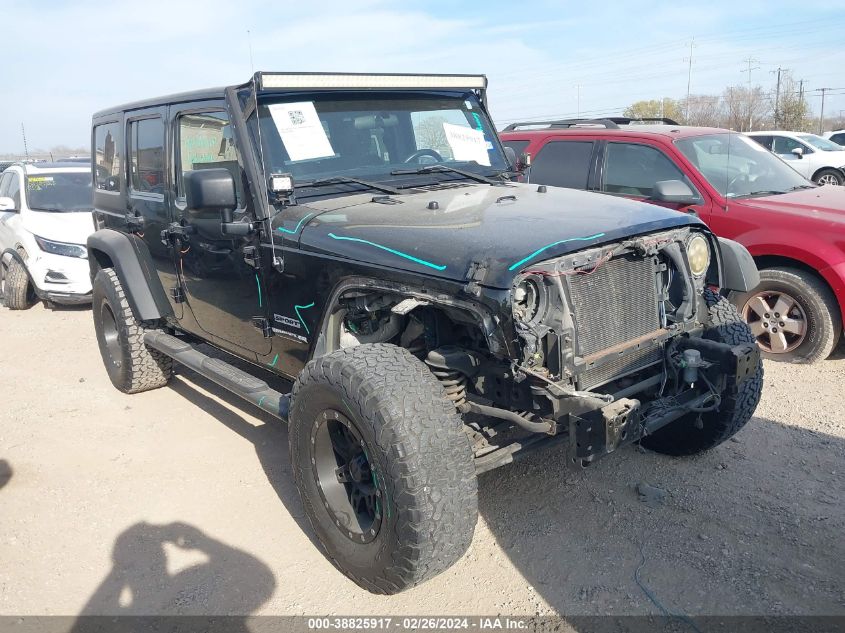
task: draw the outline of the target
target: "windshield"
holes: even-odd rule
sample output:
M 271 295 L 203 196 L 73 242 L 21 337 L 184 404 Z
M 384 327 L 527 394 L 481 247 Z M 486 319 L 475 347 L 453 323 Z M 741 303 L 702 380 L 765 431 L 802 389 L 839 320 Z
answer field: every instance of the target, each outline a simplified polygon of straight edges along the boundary
M 443 167 L 448 167 L 479 176 L 494 176 L 509 169 L 493 128 L 474 93 L 407 93 L 316 94 L 265 98 L 259 105 L 259 132 L 266 174 L 290 173 L 300 186 L 330 178 L 348 181 L 297 192 L 298 196 L 336 194 L 340 191 L 361 190 L 362 183 L 351 183 L 347 179 L 353 178 L 398 188 L 450 180 L 466 180 L 469 176 Z M 412 170 L 424 173 L 413 174 L 392 172 Z M 254 117 L 250 122 L 255 136 Z
M 799 134 L 798 137 L 817 149 L 824 151 L 845 151 L 844 147 L 840 145 L 822 137 L 812 134 Z
M 91 211 L 93 207 L 92 202 L 92 184 L 90 172 L 56 172 L 43 174 L 27 176 L 26 197 L 28 207 L 34 210 L 60 212 Z
M 721 133 L 684 138 L 676 141 L 677 147 L 693 164 L 707 181 L 724 196 L 731 198 L 778 194 L 814 185 L 761 145 L 744 136 L 734 133 Z

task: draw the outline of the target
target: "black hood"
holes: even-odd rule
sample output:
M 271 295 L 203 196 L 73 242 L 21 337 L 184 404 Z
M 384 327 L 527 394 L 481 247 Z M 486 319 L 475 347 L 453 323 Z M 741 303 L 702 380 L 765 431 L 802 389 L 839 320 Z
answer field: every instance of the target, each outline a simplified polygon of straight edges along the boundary
M 373 201 L 373 194 L 348 196 L 299 205 L 303 223 L 299 241 L 302 249 L 459 281 L 464 281 L 473 262 L 486 264 L 488 271 L 483 281 L 486 286 L 508 288 L 517 273 L 536 262 L 632 236 L 684 225 L 702 224 L 696 217 L 657 206 L 607 195 L 553 187 L 541 194 L 536 185 L 517 184 L 494 186 L 480 184 L 396 196 L 383 203 Z

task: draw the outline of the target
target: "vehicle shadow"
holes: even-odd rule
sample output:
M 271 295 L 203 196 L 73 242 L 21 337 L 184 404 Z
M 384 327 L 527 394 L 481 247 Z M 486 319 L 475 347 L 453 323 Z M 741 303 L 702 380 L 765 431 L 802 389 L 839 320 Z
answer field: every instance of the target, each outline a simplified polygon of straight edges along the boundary
M 0 459 L 0 490 L 10 481 L 13 471 L 8 461 L 4 459 Z
M 179 365 L 177 377 L 169 383 L 169 387 L 179 395 L 204 411 L 254 445 L 257 457 L 270 484 L 290 515 L 316 548 L 320 547 L 302 507 L 298 491 L 294 483 L 290 465 L 287 427 L 284 423 L 240 397 L 218 387 L 213 382 L 186 368 Z M 270 386 L 284 393 L 290 391 L 290 383 L 268 372 L 258 372 L 254 367 L 249 370 L 268 382 Z M 248 410 L 264 423 L 257 427 L 240 415 L 239 410 Z M 197 388 L 214 393 L 225 405 L 205 395 Z
M 130 527 L 118 536 L 112 553 L 113 567 L 84 607 L 71 630 L 76 633 L 91 630 L 92 616 L 226 615 L 226 630 L 247 631 L 246 618 L 269 599 L 276 585 L 275 577 L 268 566 L 253 556 L 210 537 L 195 527 L 184 523 L 161 525 L 140 522 Z M 108 620 L 106 630 L 139 628 L 141 623 L 131 617 L 120 620 Z
M 797 615 L 844 614 L 845 558 L 845 513 L 841 481 L 845 439 L 756 417 L 733 439 L 695 458 L 672 458 L 629 446 L 581 471 L 567 470 L 561 453 L 552 447 L 526 457 L 524 461 L 484 474 L 479 479 L 479 504 L 482 521 L 528 584 L 528 598 L 534 597 L 537 613 L 575 617 L 570 624 L 579 631 L 578 616 L 662 614 L 663 610 L 678 616 L 721 615 Z M 663 492 L 644 500 L 636 490 L 642 482 Z M 676 621 L 677 630 L 696 630 Z

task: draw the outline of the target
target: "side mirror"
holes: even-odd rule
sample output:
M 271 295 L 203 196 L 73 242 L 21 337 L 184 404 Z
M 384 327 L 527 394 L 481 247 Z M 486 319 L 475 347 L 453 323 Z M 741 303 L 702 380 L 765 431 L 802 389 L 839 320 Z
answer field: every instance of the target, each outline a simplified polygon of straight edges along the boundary
M 517 158 L 515 150 L 511 147 L 507 146 L 504 146 L 504 151 L 507 161 L 513 170 L 517 170 Z
M 683 206 L 687 206 L 695 204 L 700 201 L 692 190 L 685 182 L 678 180 L 655 181 L 650 199 L 656 201 L 677 204 Z
M 799 159 L 803 158 L 804 151 L 802 147 L 797 147 L 791 150 L 791 154 L 795 155 Z
M 224 168 L 194 170 L 185 172 L 183 178 L 186 195 L 187 209 L 194 212 L 214 212 L 223 213 L 227 211 L 230 218 L 237 205 L 235 184 L 230 171 Z
M 17 211 L 16 206 L 14 200 L 10 197 L 0 197 L 0 211 Z

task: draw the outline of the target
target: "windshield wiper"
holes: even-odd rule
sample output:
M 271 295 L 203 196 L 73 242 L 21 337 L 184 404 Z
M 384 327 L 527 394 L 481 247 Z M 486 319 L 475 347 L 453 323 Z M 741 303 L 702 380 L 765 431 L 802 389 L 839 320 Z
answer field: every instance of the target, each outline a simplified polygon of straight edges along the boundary
M 744 198 L 756 196 L 771 195 L 776 195 L 785 193 L 788 191 L 778 190 L 761 190 L 757 191 L 754 191 L 734 196 L 737 198 Z
M 814 185 L 807 184 L 805 185 L 799 185 L 792 187 L 786 191 L 794 191 L 798 190 L 815 188 L 818 186 Z
M 371 189 L 394 195 L 401 194 L 400 190 L 389 186 L 371 182 L 355 178 L 340 176 L 310 181 L 299 182 L 295 184 L 295 188 L 306 188 L 327 186 L 337 184 L 358 184 Z
M 487 184 L 496 185 L 500 183 L 488 177 L 472 172 L 444 165 L 436 164 L 414 169 L 403 169 L 391 171 L 390 175 L 421 175 L 439 172 L 449 172 L 458 174 L 470 179 Z

